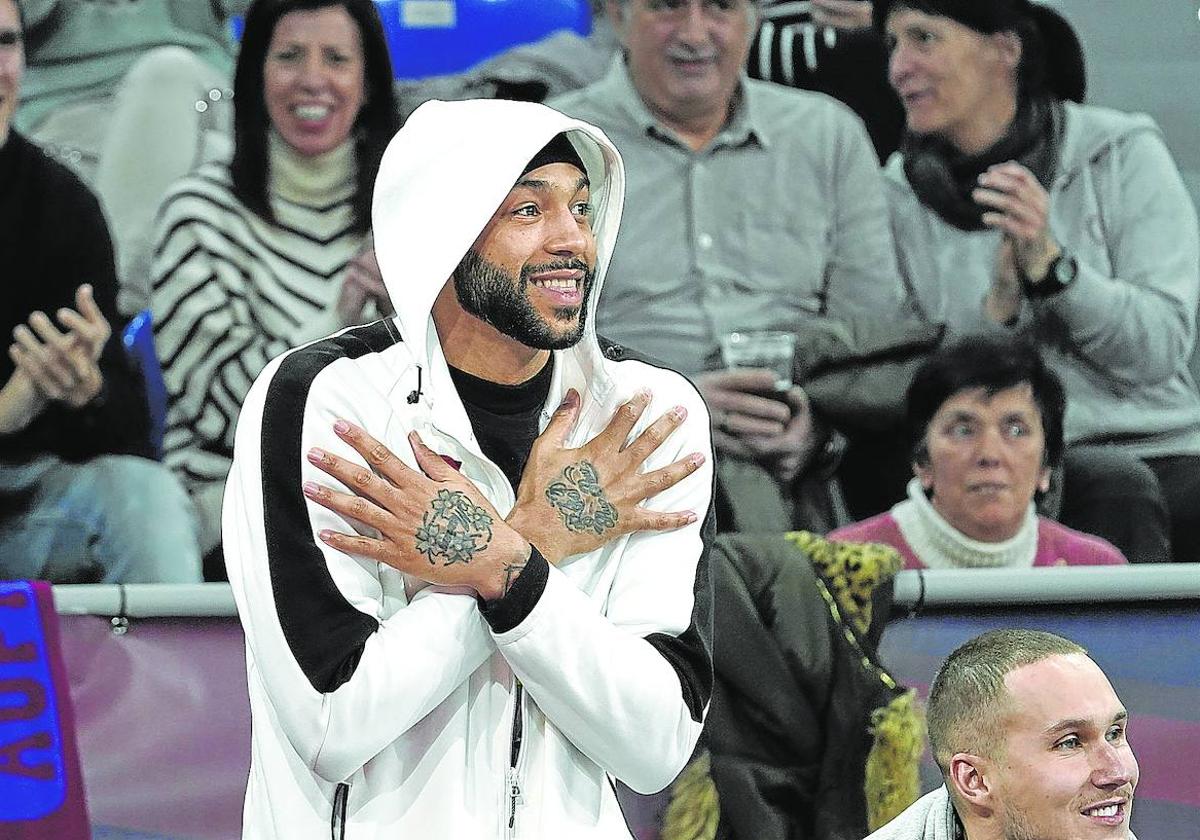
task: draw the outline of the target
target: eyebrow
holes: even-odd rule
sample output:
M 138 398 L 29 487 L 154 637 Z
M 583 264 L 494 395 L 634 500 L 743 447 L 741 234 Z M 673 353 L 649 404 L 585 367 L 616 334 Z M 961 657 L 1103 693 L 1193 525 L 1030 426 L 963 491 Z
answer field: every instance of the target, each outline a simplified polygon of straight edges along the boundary
M 1049 735 L 1065 730 L 1087 728 L 1092 726 L 1094 721 L 1086 719 L 1065 719 L 1057 722 L 1046 728 L 1042 734 Z M 1109 723 L 1123 722 L 1128 719 L 1128 713 L 1126 709 L 1122 709 L 1114 715 Z
M 551 182 L 541 179 L 520 179 L 513 187 L 523 187 L 536 190 L 545 191 L 552 188 Z M 587 176 L 583 175 L 578 180 L 575 187 L 575 193 L 585 188 L 590 188 L 590 182 Z

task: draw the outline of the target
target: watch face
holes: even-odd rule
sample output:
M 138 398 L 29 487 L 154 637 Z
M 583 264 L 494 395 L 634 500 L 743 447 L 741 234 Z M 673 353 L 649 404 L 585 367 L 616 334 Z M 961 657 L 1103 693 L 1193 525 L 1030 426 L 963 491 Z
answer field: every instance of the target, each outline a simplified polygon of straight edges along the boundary
M 1071 256 L 1062 255 L 1055 262 L 1053 276 L 1055 283 L 1060 289 L 1066 287 L 1076 279 L 1078 268 L 1075 258 Z

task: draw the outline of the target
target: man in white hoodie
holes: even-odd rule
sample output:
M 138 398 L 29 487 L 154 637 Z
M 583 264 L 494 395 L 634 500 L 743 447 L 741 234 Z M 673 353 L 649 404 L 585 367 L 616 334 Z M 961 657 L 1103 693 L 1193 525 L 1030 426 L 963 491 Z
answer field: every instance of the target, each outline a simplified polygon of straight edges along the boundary
M 1135 840 L 1129 825 L 1139 770 L 1126 736 L 1127 713 L 1103 672 L 1078 644 L 1044 631 L 1009 629 L 990 631 L 972 639 L 951 653 L 933 680 L 927 706 L 930 745 L 946 785 L 925 796 L 867 840 Z
M 500 101 L 428 102 L 413 114 L 383 156 L 372 214 L 379 264 L 397 310 L 395 318 L 351 330 L 278 357 L 260 375 L 242 411 L 224 509 L 224 538 L 231 582 L 246 635 L 254 742 L 243 829 L 247 838 L 284 838 L 629 838 L 611 780 L 648 793 L 668 785 L 690 756 L 706 715 L 712 682 L 711 597 L 705 554 L 711 531 L 711 447 L 705 403 L 682 376 L 637 360 L 597 337 L 591 321 L 619 222 L 625 180 L 619 155 L 600 131 L 539 105 Z

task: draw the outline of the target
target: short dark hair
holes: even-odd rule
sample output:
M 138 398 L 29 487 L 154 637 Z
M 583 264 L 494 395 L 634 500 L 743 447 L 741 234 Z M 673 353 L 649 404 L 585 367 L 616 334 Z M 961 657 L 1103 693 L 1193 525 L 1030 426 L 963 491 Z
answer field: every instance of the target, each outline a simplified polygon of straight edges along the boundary
M 373 185 L 384 150 L 399 127 L 399 118 L 386 39 L 378 12 L 372 0 L 256 0 L 247 13 L 234 81 L 234 153 L 230 169 L 234 194 L 250 209 L 267 220 L 275 221 L 268 197 L 269 158 L 268 134 L 270 123 L 264 97 L 264 63 L 275 28 L 286 13 L 336 7 L 344 8 L 357 25 L 363 50 L 365 97 L 353 129 L 357 169 L 355 194 L 352 199 L 355 231 L 362 233 L 369 228 Z
M 1048 93 L 1058 99 L 1082 103 L 1086 96 L 1086 66 L 1082 46 L 1074 29 L 1064 17 L 1049 7 L 1026 0 L 876 0 L 873 9 L 874 26 L 881 35 L 885 34 L 887 18 L 895 11 L 906 9 L 949 18 L 983 34 L 1013 31 L 1022 43 L 1022 56 L 1017 72 L 1018 90 L 1021 95 Z
M 1024 629 L 1002 629 L 988 631 L 964 643 L 948 656 L 933 679 L 927 704 L 927 724 L 932 754 L 944 774 L 948 774 L 950 757 L 959 752 L 968 752 L 986 757 L 997 757 L 1002 750 L 1001 717 L 1007 710 L 1008 694 L 1004 683 L 1007 675 L 1018 668 L 1058 655 L 1086 655 L 1086 649 L 1072 641 L 1049 632 Z
M 946 400 L 964 391 L 982 388 L 990 396 L 1008 388 L 1027 383 L 1031 388 L 1033 400 L 1040 413 L 1045 439 L 1044 463 L 1051 468 L 1059 466 L 1064 446 L 1063 427 L 1066 399 L 1060 379 L 1045 363 L 1036 347 L 1026 340 L 985 336 L 971 336 L 937 350 L 923 363 L 914 375 L 906 395 L 906 423 L 914 462 L 923 465 L 927 463 L 926 435 L 930 423 Z

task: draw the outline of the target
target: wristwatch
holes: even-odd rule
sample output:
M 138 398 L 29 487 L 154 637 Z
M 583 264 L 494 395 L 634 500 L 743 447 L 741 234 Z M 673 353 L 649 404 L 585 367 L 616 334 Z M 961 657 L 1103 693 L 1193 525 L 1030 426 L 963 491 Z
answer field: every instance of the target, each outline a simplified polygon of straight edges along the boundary
M 1060 251 L 1059 255 L 1052 261 L 1045 275 L 1040 282 L 1034 283 L 1027 278 L 1023 278 L 1023 285 L 1026 296 L 1033 299 L 1040 299 L 1049 297 L 1059 294 L 1074 282 L 1078 274 L 1078 264 L 1075 258 L 1064 251 Z

